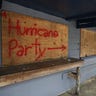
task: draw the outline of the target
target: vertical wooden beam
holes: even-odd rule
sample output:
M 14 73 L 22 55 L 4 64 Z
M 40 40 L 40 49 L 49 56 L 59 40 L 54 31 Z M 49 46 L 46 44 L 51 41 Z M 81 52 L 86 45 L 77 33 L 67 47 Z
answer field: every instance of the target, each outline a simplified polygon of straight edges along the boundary
M 77 73 L 76 80 L 76 95 L 79 96 L 80 92 L 80 67 L 77 67 L 76 72 Z
M 0 9 L 0 67 L 2 64 L 2 11 Z
M 68 76 L 76 80 L 76 87 L 75 91 L 74 96 L 79 96 L 80 94 L 80 67 L 77 67 L 76 70 L 76 72 L 72 72 L 68 73 Z

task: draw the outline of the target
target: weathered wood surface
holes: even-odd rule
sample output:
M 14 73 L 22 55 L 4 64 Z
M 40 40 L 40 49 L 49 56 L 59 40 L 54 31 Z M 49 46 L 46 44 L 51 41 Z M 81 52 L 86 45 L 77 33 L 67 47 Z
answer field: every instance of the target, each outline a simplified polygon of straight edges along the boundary
M 80 56 L 83 57 L 87 56 L 96 55 L 96 32 L 91 30 L 85 29 L 81 29 L 81 47 L 80 45 L 81 49 Z
M 68 55 L 68 26 L 66 25 L 60 24 L 37 18 L 35 18 L 28 16 L 23 15 L 12 12 L 6 11 L 2 11 L 2 64 L 5 65 L 15 65 L 26 64 L 34 62 L 42 61 L 47 59 L 51 59 L 63 57 L 67 57 Z
M 74 68 L 82 66 L 83 62 L 82 60 L 77 60 L 67 61 L 63 59 L 59 59 L 61 60 L 56 61 L 58 60 L 55 61 L 55 59 L 52 63 L 52 61 L 44 63 L 39 63 L 42 65 L 38 66 L 40 65 L 36 66 L 34 66 L 35 69 L 27 71 L 23 71 L 16 73 L 4 75 L 3 76 L 1 73 L 0 79 L 0 85 L 1 87 L 4 86 L 17 83 L 18 82 L 19 82 L 32 79 L 42 77 L 40 76 L 44 76 L 58 72 L 65 71 L 63 70 L 68 70 Z M 0 72 L 2 73 L 4 71 Z M 43 67 L 40 67 L 41 66 Z

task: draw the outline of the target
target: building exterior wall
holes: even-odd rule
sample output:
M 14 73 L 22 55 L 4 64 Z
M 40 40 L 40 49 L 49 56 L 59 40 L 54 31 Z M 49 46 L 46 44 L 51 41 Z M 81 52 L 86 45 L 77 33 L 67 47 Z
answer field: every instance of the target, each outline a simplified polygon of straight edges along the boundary
M 0 96 L 32 96 L 56 96 L 64 92 L 65 92 L 70 89 L 74 86 L 75 86 L 75 81 L 67 76 L 67 73 L 71 71 L 72 70 L 68 70 L 66 71 L 57 73 L 46 76 L 39 78 L 34 79 L 26 81 L 12 85 L 7 86 L 3 87 L 0 88 Z M 3 5 L 2 9 L 7 10 L 8 10 L 20 13 L 29 15 L 33 17 L 37 17 L 45 19 L 56 22 L 66 24 L 68 24 L 69 28 L 69 57 L 74 57 L 79 58 L 80 48 L 79 44 L 80 42 L 80 30 L 75 28 L 74 22 L 68 22 L 61 18 L 59 18 L 55 16 L 49 15 L 42 12 L 36 11 L 35 10 L 26 8 L 9 2 L 5 1 L 3 1 Z M 92 76 L 96 76 L 96 57 L 92 57 L 88 58 L 84 58 L 84 65 L 81 69 L 81 82 L 82 82 L 92 77 Z
M 80 56 L 80 29 L 76 29 L 76 27 L 75 22 L 70 22 L 69 25 L 69 57 L 79 58 Z

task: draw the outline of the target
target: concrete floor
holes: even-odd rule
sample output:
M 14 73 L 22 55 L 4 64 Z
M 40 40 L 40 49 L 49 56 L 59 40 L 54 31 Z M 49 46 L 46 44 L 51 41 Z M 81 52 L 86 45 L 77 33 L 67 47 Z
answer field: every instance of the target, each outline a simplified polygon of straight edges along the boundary
M 81 85 L 80 92 L 80 96 L 96 96 L 96 77 L 94 78 L 92 78 L 84 83 L 84 84 Z M 72 93 L 74 93 L 74 89 L 72 89 L 72 90 L 65 93 L 59 96 L 76 96 Z

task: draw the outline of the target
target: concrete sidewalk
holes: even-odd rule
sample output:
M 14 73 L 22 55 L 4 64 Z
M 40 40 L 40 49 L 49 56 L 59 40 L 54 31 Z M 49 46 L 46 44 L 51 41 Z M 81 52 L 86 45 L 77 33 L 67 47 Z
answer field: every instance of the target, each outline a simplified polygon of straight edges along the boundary
M 80 92 L 80 96 L 96 96 L 96 76 L 95 78 L 91 78 L 91 79 L 86 81 L 85 83 L 81 85 Z M 58 96 L 76 96 L 72 93 L 74 93 L 74 89 L 72 89 L 72 90 L 65 93 L 61 95 Z

